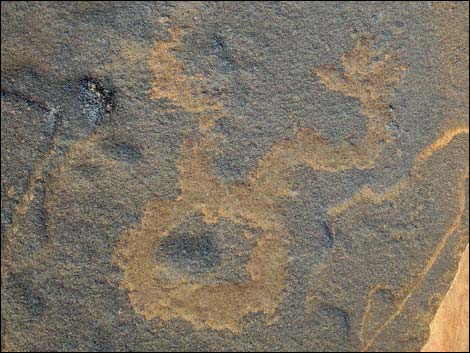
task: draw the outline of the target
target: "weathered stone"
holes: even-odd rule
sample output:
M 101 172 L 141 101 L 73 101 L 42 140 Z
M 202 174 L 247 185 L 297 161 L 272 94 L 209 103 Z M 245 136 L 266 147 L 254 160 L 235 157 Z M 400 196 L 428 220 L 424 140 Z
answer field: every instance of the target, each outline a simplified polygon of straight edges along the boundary
M 124 351 L 419 351 L 429 337 L 429 324 L 451 284 L 460 255 L 468 242 L 468 2 L 2 2 L 2 182 L 2 351 Z

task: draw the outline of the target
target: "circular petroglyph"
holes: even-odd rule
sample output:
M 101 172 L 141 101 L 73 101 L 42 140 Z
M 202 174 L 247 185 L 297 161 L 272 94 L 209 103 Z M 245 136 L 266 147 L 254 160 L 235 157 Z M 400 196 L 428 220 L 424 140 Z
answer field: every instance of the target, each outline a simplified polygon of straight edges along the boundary
M 147 319 L 159 318 L 165 320 L 180 318 L 190 322 L 197 328 L 226 329 L 238 334 L 242 330 L 242 318 L 257 311 L 272 316 L 282 299 L 287 273 L 289 233 L 283 219 L 282 201 L 293 196 L 290 172 L 296 166 L 305 164 L 315 170 L 330 172 L 371 168 L 387 142 L 393 139 L 385 125 L 392 119 L 388 109 L 387 94 L 400 78 L 404 67 L 397 64 L 392 55 L 374 50 L 368 36 L 360 36 L 351 51 L 343 55 L 341 69 L 326 65 L 319 67 L 317 73 L 321 83 L 329 89 L 360 100 L 362 113 L 369 119 L 367 133 L 361 144 L 335 147 L 309 129 L 299 130 L 294 139 L 277 142 L 268 154 L 259 160 L 256 171 L 248 175 L 244 183 L 225 183 L 217 178 L 211 168 L 214 157 L 214 146 L 218 136 L 215 129 L 216 121 L 228 115 L 221 103 L 205 94 L 203 77 L 187 76 L 173 52 L 181 47 L 182 29 L 168 27 L 173 40 L 156 42 L 148 63 L 156 76 L 150 94 L 153 99 L 169 99 L 176 108 L 196 115 L 199 120 L 199 137 L 184 140 L 177 165 L 181 192 L 176 200 L 152 200 L 148 202 L 140 225 L 123 236 L 116 249 L 114 260 L 125 271 L 121 286 L 129 291 L 129 298 L 134 309 Z M 230 236 L 229 227 L 237 227 L 245 239 Z

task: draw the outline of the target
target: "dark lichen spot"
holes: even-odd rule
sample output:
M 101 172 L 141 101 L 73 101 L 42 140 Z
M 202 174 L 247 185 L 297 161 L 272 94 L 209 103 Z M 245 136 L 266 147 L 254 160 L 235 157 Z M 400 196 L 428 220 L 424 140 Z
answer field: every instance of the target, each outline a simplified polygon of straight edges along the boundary
M 115 95 L 114 91 L 106 85 L 94 78 L 86 77 L 80 81 L 80 100 L 82 104 L 82 112 L 85 118 L 93 125 L 98 125 L 102 122 L 105 115 L 113 111 L 115 107 Z
M 220 262 L 219 252 L 214 240 L 215 234 L 208 232 L 209 233 L 197 234 L 187 233 L 171 235 L 163 239 L 160 245 L 160 252 L 173 264 L 180 268 L 184 268 L 185 271 L 195 275 L 201 274 L 211 270 L 213 268 Z
M 392 121 L 386 125 L 386 128 L 390 131 L 391 131 L 394 136 L 397 136 L 399 133 L 400 127 L 397 121 Z
M 164 262 L 172 268 L 167 275 L 176 278 L 198 276 L 191 280 L 208 285 L 217 285 L 231 283 L 248 283 L 251 277 L 246 268 L 248 262 L 256 243 L 256 238 L 260 235 L 259 230 L 233 223 L 223 218 L 212 224 L 207 224 L 200 215 L 195 215 L 173 229 L 168 236 L 161 239 L 161 243 L 156 252 L 157 261 Z M 243 232 L 249 232 L 253 238 L 248 239 Z
M 236 64 L 231 51 L 226 42 L 224 38 L 221 35 L 217 34 L 213 36 L 212 48 L 215 55 L 222 61 L 225 68 L 229 70 L 233 70 Z

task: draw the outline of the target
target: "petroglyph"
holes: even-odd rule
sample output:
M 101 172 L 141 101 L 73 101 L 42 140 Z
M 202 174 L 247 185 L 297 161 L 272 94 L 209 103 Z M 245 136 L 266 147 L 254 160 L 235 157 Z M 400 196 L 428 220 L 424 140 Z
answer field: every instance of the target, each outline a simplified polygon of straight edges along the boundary
M 2 350 L 19 351 L 150 351 L 154 350 L 293 351 L 418 351 L 427 339 L 429 324 L 451 281 L 460 254 L 468 242 L 468 4 L 375 3 L 358 8 L 355 4 L 258 2 L 244 3 L 113 2 L 91 7 L 80 3 L 2 2 L 2 93 Z
M 396 306 L 395 301 L 395 297 L 390 289 L 381 285 L 377 285 L 368 293 L 366 309 L 361 322 L 360 339 L 363 341 L 370 337 L 387 318 L 382 316 L 384 313 L 391 314 Z
M 260 161 L 254 179 L 269 179 L 281 183 L 287 171 L 296 165 L 307 163 L 312 169 L 333 172 L 343 171 L 354 168 L 361 169 L 371 168 L 386 144 L 392 138 L 386 126 L 390 119 L 387 101 L 391 88 L 395 86 L 403 74 L 405 66 L 397 63 L 397 58 L 388 53 L 383 53 L 372 49 L 370 36 L 360 36 L 354 48 L 349 52 L 344 54 L 342 60 L 343 68 L 339 69 L 329 65 L 321 65 L 316 71 L 321 83 L 331 90 L 340 92 L 351 97 L 358 98 L 361 103 L 361 111 L 368 121 L 367 133 L 360 145 L 346 145 L 335 147 L 329 144 L 312 130 L 304 129 L 299 132 L 294 140 L 280 142 L 274 145 L 271 152 Z
M 129 291 L 129 298 L 134 309 L 147 319 L 159 318 L 165 320 L 181 318 L 192 323 L 197 328 L 226 329 L 239 334 L 242 329 L 241 319 L 248 314 L 259 312 L 272 316 L 283 297 L 286 275 L 287 252 L 289 241 L 288 231 L 282 219 L 281 197 L 292 196 L 290 172 L 296 165 L 307 163 L 313 169 L 334 172 L 355 168 L 362 169 L 371 168 L 384 146 L 391 138 L 385 127 L 390 118 L 387 108 L 387 96 L 403 74 L 404 66 L 398 64 L 394 56 L 372 50 L 369 37 L 361 36 L 352 50 L 343 56 L 343 70 L 327 65 L 317 68 L 317 75 L 325 87 L 360 100 L 363 114 L 368 120 L 367 135 L 360 145 L 332 146 L 311 130 L 301 130 L 294 139 L 275 143 L 268 154 L 260 160 L 257 170 L 250 174 L 243 185 L 228 184 L 218 180 L 210 168 L 217 135 L 212 130 L 215 120 L 224 116 L 224 107 L 215 100 L 202 94 L 205 78 L 187 74 L 174 53 L 182 47 L 183 30 L 169 26 L 168 31 L 171 36 L 170 41 L 158 41 L 148 59 L 154 75 L 150 96 L 154 99 L 167 99 L 177 109 L 196 114 L 199 120 L 199 130 L 202 137 L 184 140 L 178 162 L 180 196 L 175 200 L 153 200 L 148 202 L 140 226 L 124 234 L 115 252 L 114 260 L 125 272 L 121 287 Z M 198 214 L 202 215 L 204 222 L 209 226 L 223 219 L 261 231 L 255 236 L 256 244 L 246 265 L 250 278 L 249 283 L 208 283 L 204 276 L 169 276 L 175 270 L 166 262 L 156 257 L 155 253 L 179 225 Z M 248 238 L 254 237 L 248 230 Z
M 468 159 L 466 165 L 461 171 L 454 176 L 455 180 L 448 184 L 453 188 L 447 192 L 455 197 L 456 201 L 453 220 L 441 238 L 430 257 L 418 274 L 416 279 L 397 294 L 400 299 L 396 305 L 396 308 L 386 320 L 382 323 L 368 340 L 365 340 L 362 351 L 368 350 L 373 344 L 377 338 L 389 324 L 395 320 L 402 311 L 412 295 L 421 285 L 424 281 L 428 273 L 444 249 L 450 236 L 457 230 L 461 223 L 462 218 L 465 211 L 465 202 L 466 198 L 465 183 L 469 175 Z M 433 143 L 422 151 L 416 160 L 410 172 L 410 176 L 391 191 L 380 196 L 373 194 L 368 194 L 367 198 L 371 200 L 375 203 L 380 200 L 395 198 L 402 198 L 406 195 L 410 195 L 410 191 L 416 188 L 419 184 L 427 181 L 434 171 L 430 163 L 431 157 L 439 151 L 447 146 L 457 137 L 461 135 L 468 135 L 469 131 L 468 127 L 461 126 L 446 130 L 444 134 Z M 468 154 L 468 141 L 466 136 L 466 142 L 463 149 L 467 148 L 467 156 Z
M 439 170 L 445 168 L 446 161 L 441 152 L 446 149 L 454 153 L 468 152 L 468 143 L 467 136 L 469 132 L 468 125 L 449 122 L 447 127 L 443 134 L 432 143 L 423 149 L 416 158 L 407 176 L 398 182 L 388 190 L 378 194 L 368 187 L 364 188 L 344 202 L 327 210 L 331 219 L 343 218 L 348 220 L 348 224 L 359 224 L 359 219 L 367 219 L 369 224 L 377 224 L 375 233 L 380 237 L 387 236 L 396 240 L 408 239 L 432 233 L 425 225 L 433 226 L 432 220 L 448 225 L 443 234 L 438 240 L 434 248 L 429 250 L 430 257 L 417 272 L 413 277 L 413 281 L 394 291 L 390 286 L 383 284 L 378 284 L 371 289 L 367 296 L 365 312 L 361 323 L 360 336 L 363 343 L 361 350 L 366 351 L 370 349 L 379 335 L 398 317 L 415 291 L 423 284 L 428 273 L 444 249 L 449 238 L 459 228 L 465 209 L 465 183 L 468 176 L 468 160 L 457 158 L 456 172 L 445 185 L 439 182 L 439 178 L 435 179 L 436 165 Z M 436 215 L 431 216 L 427 210 L 437 208 L 442 197 L 450 197 L 456 201 L 452 209 L 448 210 L 452 217 L 449 221 L 447 213 L 443 219 L 436 220 Z M 414 219 L 409 221 L 403 220 L 402 206 L 412 203 L 415 211 L 406 216 Z M 420 224 L 424 225 L 411 229 L 404 229 L 401 224 Z M 374 318 L 374 310 L 379 308 L 384 317 L 379 315 Z M 394 219 L 401 219 L 400 224 L 395 224 Z M 428 200 L 425 205 L 422 200 Z M 432 199 L 427 195 L 433 195 Z

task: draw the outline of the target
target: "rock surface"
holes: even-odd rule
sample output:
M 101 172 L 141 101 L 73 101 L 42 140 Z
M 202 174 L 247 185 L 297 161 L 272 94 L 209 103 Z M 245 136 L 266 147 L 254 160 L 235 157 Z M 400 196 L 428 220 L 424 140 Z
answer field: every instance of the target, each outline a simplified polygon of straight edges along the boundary
M 421 352 L 469 352 L 469 250 L 468 245 L 459 263 L 459 267 L 456 275 L 449 290 L 441 304 L 430 326 L 430 336 Z
M 429 337 L 429 324 L 449 288 L 468 239 L 468 105 L 468 2 L 213 2 L 5 2 L 1 4 L 2 114 L 1 119 L 2 351 L 52 351 L 419 351 Z

